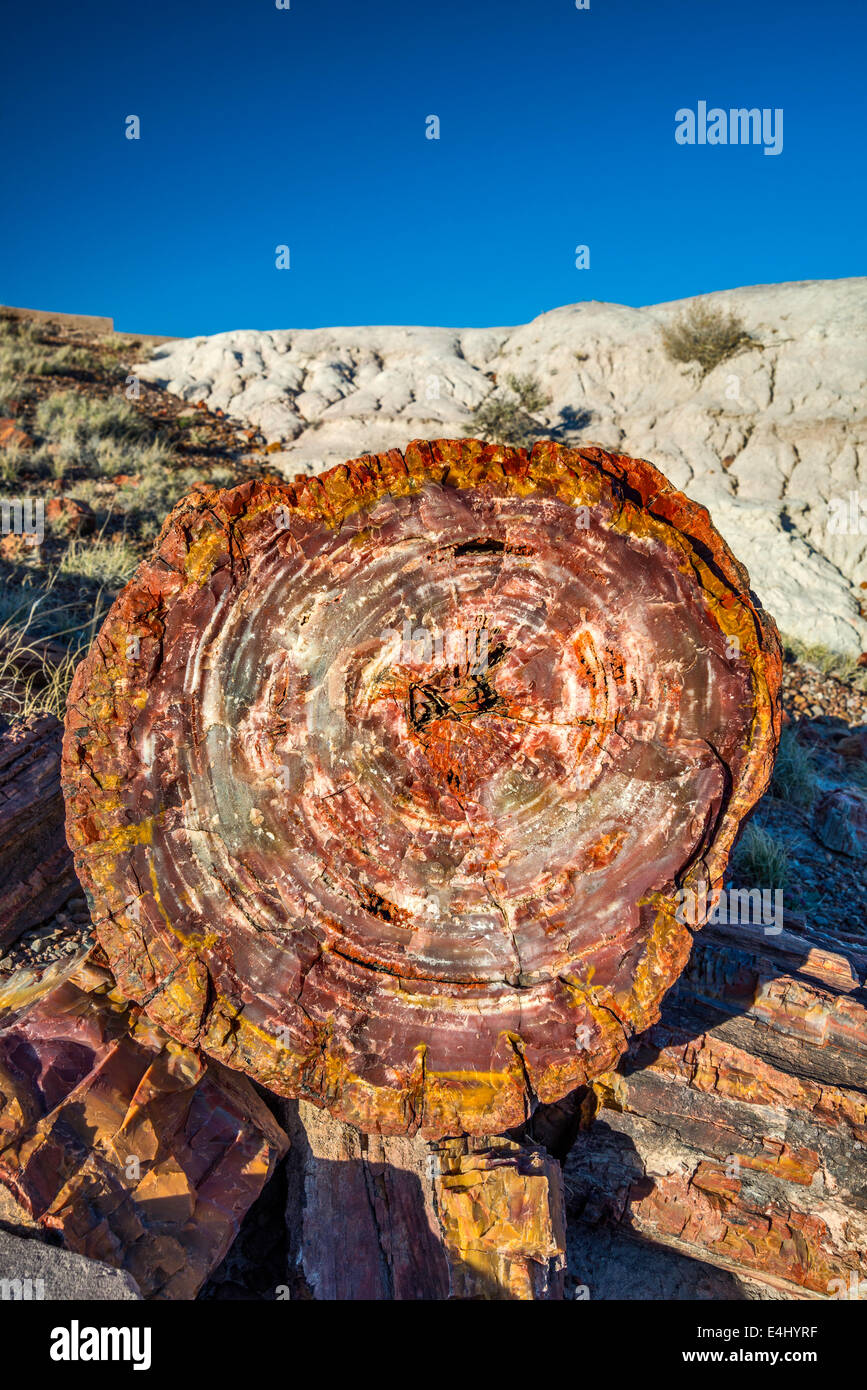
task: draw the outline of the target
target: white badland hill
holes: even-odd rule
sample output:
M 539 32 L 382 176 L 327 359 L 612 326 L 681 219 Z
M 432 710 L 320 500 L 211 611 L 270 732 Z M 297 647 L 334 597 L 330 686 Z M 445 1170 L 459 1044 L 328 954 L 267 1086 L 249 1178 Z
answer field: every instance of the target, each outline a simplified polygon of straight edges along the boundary
M 667 359 L 659 329 L 679 316 L 690 300 L 640 308 L 595 302 L 564 306 L 514 328 L 347 327 L 310 330 L 235 331 L 163 344 L 137 373 L 190 400 L 202 400 L 260 428 L 268 439 L 285 445 L 269 462 L 288 475 L 321 470 L 345 459 L 404 445 L 413 438 L 460 437 L 470 428 L 472 408 L 503 387 L 508 373 L 533 374 L 553 399 L 543 416 L 547 433 L 570 444 L 596 443 L 653 461 L 679 487 L 708 507 L 716 524 L 750 573 L 754 588 L 783 631 L 850 652 L 867 648 L 867 625 L 859 610 L 867 595 L 867 489 L 867 278 L 748 287 L 703 296 L 704 301 L 738 313 L 755 342 L 707 374 Z

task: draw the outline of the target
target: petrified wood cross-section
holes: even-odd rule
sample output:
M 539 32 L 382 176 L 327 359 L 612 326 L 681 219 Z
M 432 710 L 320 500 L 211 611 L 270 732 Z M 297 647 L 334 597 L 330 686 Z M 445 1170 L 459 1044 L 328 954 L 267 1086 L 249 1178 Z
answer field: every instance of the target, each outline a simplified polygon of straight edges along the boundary
M 778 732 L 779 640 L 705 511 L 674 490 L 650 463 L 542 442 L 529 453 L 466 441 L 418 442 L 293 484 L 264 479 L 226 491 L 199 489 L 174 509 L 150 558 L 118 598 L 72 687 L 64 748 L 68 834 L 118 986 L 170 1034 L 286 1095 L 308 1097 L 364 1131 L 434 1137 L 501 1133 L 615 1063 L 633 1032 L 649 1025 L 690 952 L 691 930 L 675 917 L 677 889 L 698 880 L 718 885 L 740 822 L 766 786 Z

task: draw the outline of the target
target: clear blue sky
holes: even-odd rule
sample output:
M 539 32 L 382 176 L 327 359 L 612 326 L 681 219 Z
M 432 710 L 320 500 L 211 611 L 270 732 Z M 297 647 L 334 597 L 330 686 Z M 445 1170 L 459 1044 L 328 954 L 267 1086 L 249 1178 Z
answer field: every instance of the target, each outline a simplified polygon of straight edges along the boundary
M 519 323 L 560 304 L 592 299 L 644 304 L 745 284 L 864 273 L 866 17 L 861 0 L 593 0 L 587 12 L 564 0 L 293 0 L 287 12 L 268 0 L 149 0 L 141 5 L 102 0 L 11 0 L 5 21 L 0 118 L 4 173 L 0 242 L 0 303 L 113 316 L 121 331 L 190 335 L 228 329 L 388 323 L 491 325 Z M 702 101 L 716 107 L 784 108 L 784 148 L 778 157 L 758 147 L 677 146 L 674 112 Z M 575 269 L 574 246 L 590 246 L 590 270 Z M 290 245 L 291 269 L 275 269 L 276 245 Z M 125 139 L 125 117 L 140 116 L 141 140 Z M 440 117 L 440 140 L 425 139 L 425 117 Z

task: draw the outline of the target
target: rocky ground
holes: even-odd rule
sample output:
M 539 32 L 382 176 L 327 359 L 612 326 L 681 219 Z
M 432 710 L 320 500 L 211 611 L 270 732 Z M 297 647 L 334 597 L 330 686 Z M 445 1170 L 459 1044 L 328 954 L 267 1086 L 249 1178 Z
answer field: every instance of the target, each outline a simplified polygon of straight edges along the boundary
M 862 804 L 867 806 L 867 694 L 848 683 L 792 661 L 784 669 L 783 699 L 785 720 L 782 749 L 771 788 L 756 810 L 755 823 L 766 830 L 780 850 L 780 868 L 768 877 L 767 886 L 783 888 L 787 913 L 805 917 L 814 928 L 840 927 L 841 908 L 846 912 L 848 930 L 859 936 L 867 935 L 867 839 L 863 831 Z M 747 855 L 746 862 L 735 854 L 734 869 L 741 882 L 758 881 L 765 866 Z M 847 840 L 834 835 L 835 817 L 842 812 L 852 832 Z

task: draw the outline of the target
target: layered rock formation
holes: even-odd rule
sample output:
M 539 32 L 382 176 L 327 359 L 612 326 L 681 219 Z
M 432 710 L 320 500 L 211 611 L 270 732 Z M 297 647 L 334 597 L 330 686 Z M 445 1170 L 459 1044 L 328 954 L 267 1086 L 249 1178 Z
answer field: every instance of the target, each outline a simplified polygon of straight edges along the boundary
M 366 1135 L 305 1101 L 286 1103 L 284 1122 L 292 1141 L 288 1169 L 289 1297 L 300 1299 L 348 1301 L 404 1301 L 457 1299 L 538 1301 L 562 1298 L 566 1260 L 565 1218 L 560 1167 L 540 1147 L 498 1138 L 481 1140 L 457 1139 L 427 1145 L 419 1137 Z
M 192 401 L 202 400 L 260 428 L 285 447 L 271 461 L 287 473 L 321 470 L 361 452 L 405 447 L 411 438 L 467 431 L 473 408 L 500 390 L 510 372 L 534 374 L 553 400 L 540 419 L 543 431 L 571 444 L 595 443 L 654 461 L 679 488 L 707 506 L 724 537 L 749 569 L 755 590 L 785 632 L 854 652 L 867 647 L 861 584 L 867 580 L 867 279 L 847 279 L 743 288 L 710 294 L 703 301 L 740 315 L 753 341 L 709 373 L 667 359 L 659 334 L 691 301 L 637 308 L 593 302 L 563 306 L 516 328 L 361 327 L 267 332 L 237 331 L 165 344 L 136 371 Z
M 632 1238 L 693 1257 L 696 1271 L 709 1265 L 767 1286 L 788 1298 L 859 1298 L 867 1284 L 867 1215 L 863 1187 L 867 1118 L 864 1079 L 867 1062 L 867 1015 L 863 984 L 867 971 L 863 942 L 841 932 L 830 939 L 791 918 L 785 931 L 747 924 L 706 926 L 697 940 L 688 966 L 666 1002 L 661 1021 L 635 1040 L 616 1071 L 597 1079 L 583 1107 L 585 1129 L 567 1155 L 566 1175 L 571 1215 L 581 1228 L 623 1230 Z M 575 1281 L 587 1279 L 583 1250 L 576 1249 L 570 1263 Z M 627 1268 L 621 1275 L 621 1297 L 635 1297 Z

